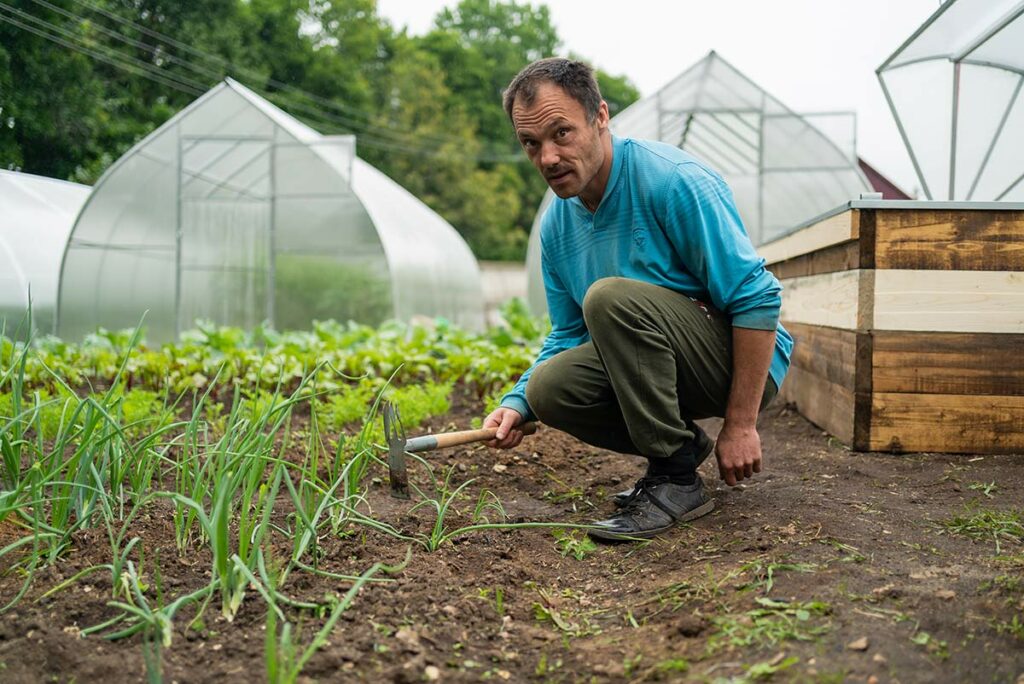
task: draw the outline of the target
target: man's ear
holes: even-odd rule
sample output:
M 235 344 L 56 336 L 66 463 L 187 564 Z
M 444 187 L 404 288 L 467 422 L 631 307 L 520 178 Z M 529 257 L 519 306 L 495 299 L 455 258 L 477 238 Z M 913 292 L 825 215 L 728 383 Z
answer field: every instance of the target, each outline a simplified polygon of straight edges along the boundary
M 606 101 L 602 100 L 600 104 L 596 119 L 598 124 L 599 130 L 604 130 L 608 128 L 610 120 L 610 116 L 608 106 Z

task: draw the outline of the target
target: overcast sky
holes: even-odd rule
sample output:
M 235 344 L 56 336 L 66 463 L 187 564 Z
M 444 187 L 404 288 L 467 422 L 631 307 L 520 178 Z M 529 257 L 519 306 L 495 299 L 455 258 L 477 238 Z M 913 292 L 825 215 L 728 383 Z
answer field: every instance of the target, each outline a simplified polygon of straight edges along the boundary
M 939 0 L 637 0 L 610 2 L 590 0 L 550 0 L 546 2 L 563 43 L 563 53 L 576 52 L 607 72 L 628 76 L 646 97 L 714 49 L 730 63 L 793 110 L 803 112 L 830 110 L 856 111 L 859 155 L 909 192 L 920 186 L 877 80 L 874 70 L 940 6 Z M 457 5 L 457 0 L 378 0 L 379 12 L 397 27 L 407 27 L 413 35 L 427 32 L 439 8 Z

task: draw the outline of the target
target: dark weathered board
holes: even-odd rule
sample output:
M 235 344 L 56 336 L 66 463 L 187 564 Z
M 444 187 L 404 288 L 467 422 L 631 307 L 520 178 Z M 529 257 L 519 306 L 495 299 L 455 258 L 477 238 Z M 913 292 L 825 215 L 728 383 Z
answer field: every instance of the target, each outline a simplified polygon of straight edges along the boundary
M 886 269 L 958 270 L 1024 271 L 1024 211 L 938 210 L 874 210 L 874 234 L 875 268 Z
M 780 280 L 788 278 L 815 275 L 840 271 L 856 269 L 860 267 L 860 245 L 855 239 L 769 265 L 768 269 Z
M 850 388 L 836 383 L 832 383 L 820 376 L 799 367 L 791 367 L 785 380 L 780 394 L 785 401 L 796 405 L 798 411 L 809 420 L 848 444 L 852 443 L 853 437 L 854 396 Z
M 841 329 L 784 322 L 783 324 L 793 337 L 795 342 L 791 362 L 792 366 L 800 368 L 823 378 L 829 382 L 853 388 L 855 382 L 856 366 L 856 332 Z
M 1024 395 L 1024 335 L 1017 334 L 875 331 L 873 335 L 872 376 L 874 392 L 999 395 Z
M 1019 453 L 1024 451 L 1024 396 L 1002 396 L 894 393 L 875 392 L 872 397 L 872 413 L 869 448 L 873 451 L 934 451 L 956 453 Z

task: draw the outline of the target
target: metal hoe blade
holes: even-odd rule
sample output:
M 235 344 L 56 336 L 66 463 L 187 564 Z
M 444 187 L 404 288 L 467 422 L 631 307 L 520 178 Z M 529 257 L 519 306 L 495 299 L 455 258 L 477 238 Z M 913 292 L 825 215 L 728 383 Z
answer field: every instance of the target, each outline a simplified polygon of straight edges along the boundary
M 396 498 L 406 499 L 410 498 L 405 456 L 405 451 L 407 442 L 403 424 L 394 405 L 389 402 L 384 404 L 382 412 L 385 438 L 389 449 L 388 461 L 391 495 Z

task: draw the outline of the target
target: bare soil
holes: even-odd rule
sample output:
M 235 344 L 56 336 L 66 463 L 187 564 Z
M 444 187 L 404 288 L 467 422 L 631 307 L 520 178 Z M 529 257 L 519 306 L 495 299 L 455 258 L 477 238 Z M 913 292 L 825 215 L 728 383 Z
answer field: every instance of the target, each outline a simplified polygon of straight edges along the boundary
M 310 660 L 300 681 L 340 682 L 495 681 L 596 682 L 701 681 L 759 676 L 798 682 L 1024 682 L 1024 546 L 1016 539 L 976 539 L 950 532 L 941 521 L 993 511 L 1021 511 L 1024 493 L 1024 456 L 893 455 L 852 453 L 787 408 L 776 404 L 761 417 L 766 470 L 745 486 L 729 488 L 719 481 L 713 461 L 701 468 L 716 501 L 715 512 L 647 544 L 620 544 L 564 555 L 551 529 L 484 531 L 461 536 L 432 554 L 415 546 L 410 564 L 387 583 L 366 585 L 335 629 L 328 644 Z M 146 678 L 140 638 L 108 641 L 97 634 L 82 639 L 78 630 L 112 618 L 110 572 L 98 572 L 45 599 L 39 596 L 82 569 L 111 560 L 104 531 L 91 529 L 78 535 L 63 559 L 38 574 L 26 597 L 0 617 L 0 682 L 140 682 Z M 513 520 L 585 523 L 612 513 L 608 495 L 632 483 L 642 470 L 639 460 L 587 446 L 560 432 L 543 430 L 512 452 L 497 452 L 481 447 L 435 452 L 426 457 L 440 471 L 454 465 L 453 483 L 475 478 L 452 515 L 451 526 L 466 524 L 482 489 L 493 491 Z M 266 604 L 252 591 L 233 622 L 223 621 L 215 598 L 199 623 L 188 629 L 194 610 L 177 616 L 172 645 L 162 653 L 165 682 L 262 681 Z M 132 532 L 142 538 L 143 568 L 158 565 L 164 599 L 198 588 L 209 581 L 210 557 L 203 551 L 179 556 L 167 511 L 154 504 Z M 360 528 L 347 536 L 321 538 L 322 570 L 357 574 L 377 561 L 399 562 L 407 545 L 376 531 Z M 435 521 L 431 510 L 389 498 L 384 471 L 377 470 L 368 499 L 375 515 L 407 531 L 427 532 Z M 347 583 L 299 572 L 281 590 L 293 598 L 312 601 L 347 590 Z M 480 407 L 468 401 L 431 429 L 466 428 Z M 11 600 L 24 578 L 9 572 L 0 577 L 0 603 Z M 288 616 L 301 624 L 305 644 L 323 619 L 296 611 Z M 0 548 L 17 537 L 17 529 L 0 525 Z M 704 426 L 714 435 L 719 424 L 709 420 Z

